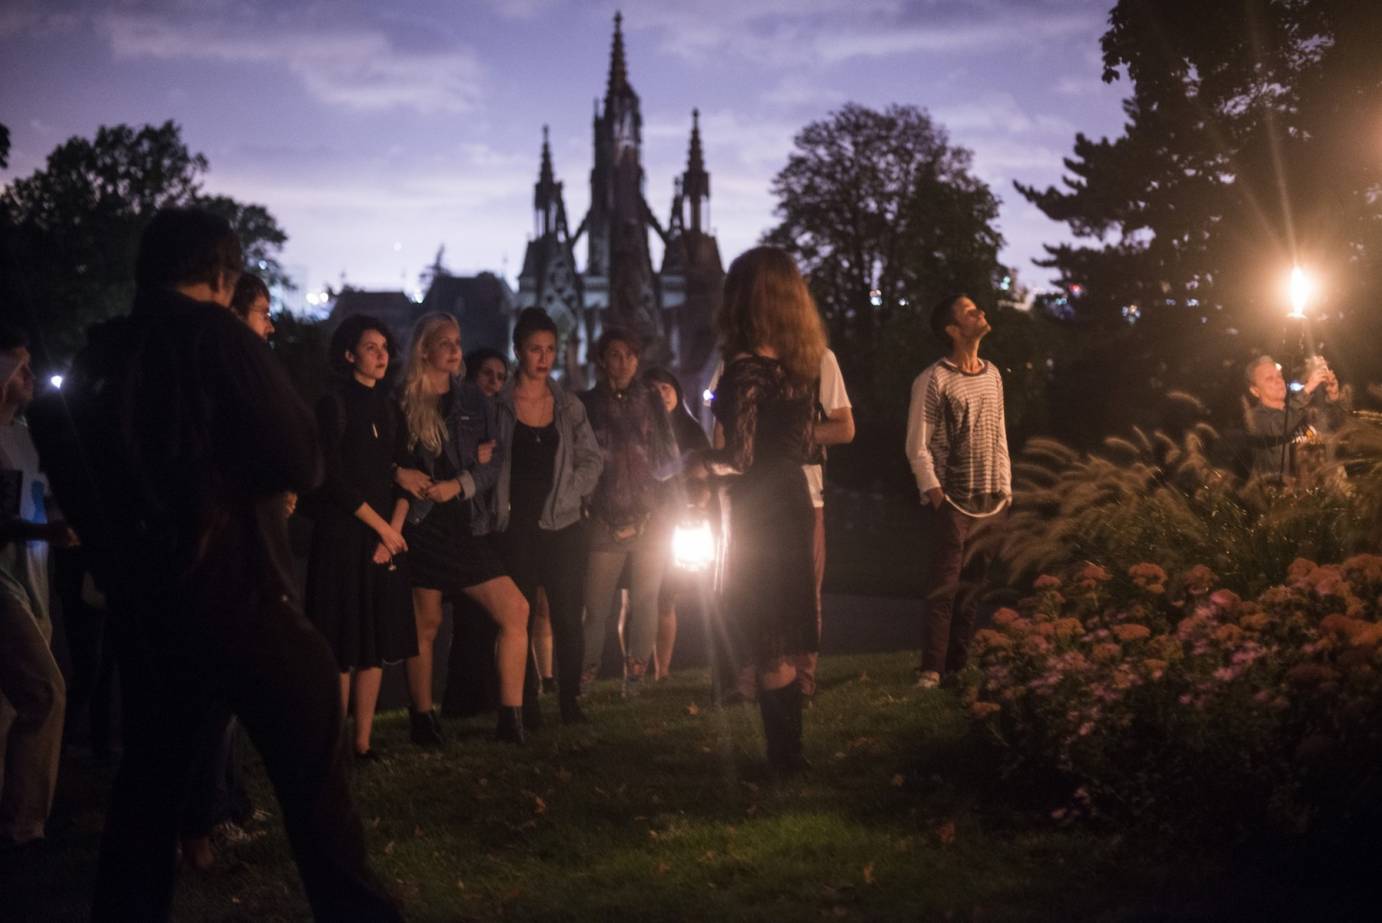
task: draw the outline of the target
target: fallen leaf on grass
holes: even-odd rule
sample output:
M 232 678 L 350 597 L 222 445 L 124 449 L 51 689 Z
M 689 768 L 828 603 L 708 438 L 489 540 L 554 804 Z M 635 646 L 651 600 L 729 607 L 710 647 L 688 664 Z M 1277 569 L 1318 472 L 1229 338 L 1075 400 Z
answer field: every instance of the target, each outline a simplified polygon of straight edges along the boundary
M 858 676 L 857 682 L 862 683 L 868 683 L 872 681 L 866 670 Z
M 656 872 L 660 875 L 665 875 L 669 873 L 671 866 L 665 862 L 660 862 L 656 867 Z
M 699 860 L 702 863 L 711 863 L 716 861 L 719 855 L 713 850 L 706 850 Z
M 956 822 L 952 819 L 945 821 L 936 828 L 936 836 L 943 845 L 948 845 L 954 842 L 956 835 Z
M 875 884 L 874 868 L 872 864 L 868 864 L 863 867 L 862 873 L 865 884 L 870 885 Z
M 385 855 L 391 855 L 394 851 L 395 847 L 395 843 L 393 841 L 389 841 L 385 846 L 383 850 Z
M 860 737 L 850 740 L 847 744 L 847 750 L 854 750 L 864 748 L 876 743 L 876 739 L 869 737 Z
M 559 768 L 556 772 L 556 777 L 560 783 L 564 783 L 569 782 L 572 777 L 572 773 L 564 768 Z
M 547 814 L 547 803 L 539 796 L 535 794 L 533 796 L 533 810 L 535 814 L 540 816 Z
M 892 775 L 891 786 L 900 788 L 904 786 L 906 781 L 905 776 L 900 773 Z
M 463 881 L 458 879 L 456 882 L 456 886 L 458 890 L 465 890 L 465 885 Z
M 696 703 L 692 702 L 686 707 L 686 713 L 690 716 L 697 716 L 701 713 L 701 709 Z

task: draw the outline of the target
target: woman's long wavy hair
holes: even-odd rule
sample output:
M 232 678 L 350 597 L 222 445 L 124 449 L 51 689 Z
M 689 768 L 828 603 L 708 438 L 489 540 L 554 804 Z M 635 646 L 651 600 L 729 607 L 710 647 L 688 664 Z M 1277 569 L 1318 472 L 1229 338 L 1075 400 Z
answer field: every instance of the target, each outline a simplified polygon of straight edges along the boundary
M 792 257 L 783 250 L 775 247 L 762 246 L 748 250 L 733 261 L 726 276 L 723 303 L 715 318 L 716 331 L 726 361 L 741 353 L 752 353 L 764 347 L 773 349 L 793 380 L 799 384 L 807 384 L 819 377 L 822 358 L 828 345 L 825 330 L 815 303 Z
M 408 447 L 420 444 L 431 454 L 439 454 L 447 436 L 447 429 L 440 411 L 440 396 L 429 393 L 426 387 L 427 355 L 434 347 L 439 336 L 449 328 L 455 328 L 459 333 L 459 325 L 454 316 L 444 312 L 430 312 L 419 318 L 412 329 L 401 385 L 401 405 L 408 429 Z

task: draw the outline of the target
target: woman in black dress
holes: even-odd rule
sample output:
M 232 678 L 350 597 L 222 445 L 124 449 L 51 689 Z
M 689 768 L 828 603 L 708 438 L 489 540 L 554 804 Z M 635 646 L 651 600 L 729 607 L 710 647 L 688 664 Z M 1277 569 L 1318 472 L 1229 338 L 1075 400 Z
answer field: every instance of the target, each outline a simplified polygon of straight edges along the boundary
M 724 438 L 692 465 L 689 475 L 722 479 L 721 498 L 727 513 L 727 545 L 722 588 L 725 615 L 743 637 L 743 655 L 756 669 L 769 762 L 779 774 L 791 774 L 807 766 L 802 754 L 802 699 L 791 658 L 818 649 L 812 550 L 814 515 L 802 465 L 811 453 L 814 383 L 827 342 L 817 309 L 791 257 L 779 248 L 758 247 L 739 256 L 729 269 L 716 326 L 726 365 L 712 408 Z
M 423 745 L 439 745 L 441 737 L 432 703 L 432 648 L 442 621 L 444 598 L 466 597 L 480 605 L 499 628 L 496 656 L 500 689 L 496 739 L 524 743 L 521 706 L 528 648 L 528 605 L 490 543 L 474 534 L 472 500 L 488 492 L 499 476 L 494 406 L 475 384 L 463 381 L 460 328 L 452 315 L 436 312 L 422 316 L 414 327 L 403 384 L 402 405 L 411 460 L 396 472 L 396 481 L 415 498 L 406 528 L 417 635 L 417 655 L 406 662 L 412 707 L 412 740 Z
M 342 708 L 348 708 L 354 671 L 355 717 L 354 750 L 358 758 L 372 758 L 370 739 L 384 663 L 400 661 L 417 653 L 407 578 L 395 559 L 407 549 L 402 530 L 409 502 L 393 485 L 393 472 L 400 450 L 402 429 L 397 407 L 382 383 L 389 368 L 389 335 L 383 323 L 366 315 L 353 315 L 341 323 L 332 336 L 329 361 L 338 378 L 335 388 L 317 403 L 316 413 L 325 464 L 325 479 L 312 504 L 316 512 L 305 595 L 307 615 L 330 642 L 340 669 Z

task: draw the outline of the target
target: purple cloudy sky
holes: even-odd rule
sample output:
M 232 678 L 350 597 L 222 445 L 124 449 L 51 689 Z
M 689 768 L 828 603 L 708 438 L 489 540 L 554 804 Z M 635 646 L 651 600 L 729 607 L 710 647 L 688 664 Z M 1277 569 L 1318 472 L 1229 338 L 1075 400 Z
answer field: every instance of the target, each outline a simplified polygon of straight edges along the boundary
M 500 270 L 516 276 L 527 236 L 542 124 L 551 124 L 554 159 L 574 227 L 587 205 L 592 99 L 603 96 L 614 7 L 578 0 L 345 0 L 322 2 L 243 0 L 163 0 L 97 3 L 62 0 L 0 0 L 0 120 L 11 128 L 13 148 L 7 180 L 33 172 L 58 143 L 75 134 L 91 136 L 99 124 L 179 121 L 189 146 L 209 157 L 208 190 L 267 205 L 290 235 L 282 260 L 304 290 L 345 279 L 361 287 L 411 287 L 441 243 L 452 271 Z M 1111 2 L 1104 0 L 621 0 L 631 80 L 642 99 L 648 201 L 663 219 L 685 158 L 691 108 L 699 106 L 712 184 L 711 216 L 726 262 L 772 224 L 771 178 L 784 163 L 794 132 L 847 100 L 880 107 L 892 102 L 922 105 L 976 156 L 976 169 L 1001 198 L 1005 256 L 1028 284 L 1042 284 L 1047 274 L 1029 262 L 1063 232 L 1020 199 L 1010 182 L 1054 182 L 1077 130 L 1098 136 L 1119 132 L 1125 86 L 1101 84 L 1098 43 Z

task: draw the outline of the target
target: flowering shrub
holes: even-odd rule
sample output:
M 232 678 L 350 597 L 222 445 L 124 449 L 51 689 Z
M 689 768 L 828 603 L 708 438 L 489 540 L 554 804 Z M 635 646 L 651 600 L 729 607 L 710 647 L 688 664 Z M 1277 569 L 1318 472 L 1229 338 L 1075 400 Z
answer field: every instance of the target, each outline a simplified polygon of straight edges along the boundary
M 1224 588 L 1209 567 L 1195 566 L 1173 575 L 1151 562 L 1132 565 L 1121 580 L 1099 565 L 1083 564 L 1061 577 L 1046 574 L 1035 580 L 1034 595 L 994 614 L 993 627 L 976 633 L 964 687 L 969 714 L 1001 742 L 1014 770 L 1059 771 L 1078 796 L 1060 815 L 1073 811 L 1137 817 L 1199 834 L 1263 828 L 1296 831 L 1351 810 L 1382 764 L 1382 555 L 1356 555 L 1335 566 L 1299 559 L 1290 565 L 1285 582 L 1247 600 Z

